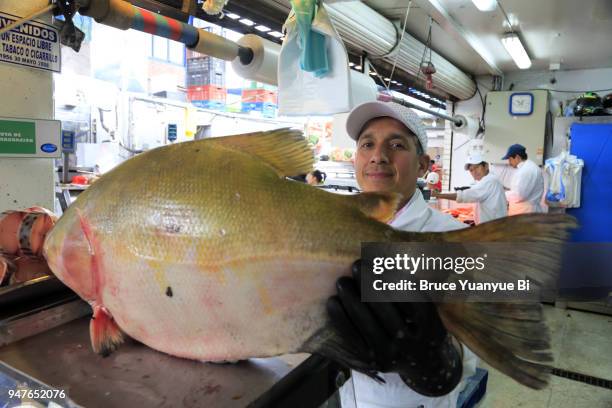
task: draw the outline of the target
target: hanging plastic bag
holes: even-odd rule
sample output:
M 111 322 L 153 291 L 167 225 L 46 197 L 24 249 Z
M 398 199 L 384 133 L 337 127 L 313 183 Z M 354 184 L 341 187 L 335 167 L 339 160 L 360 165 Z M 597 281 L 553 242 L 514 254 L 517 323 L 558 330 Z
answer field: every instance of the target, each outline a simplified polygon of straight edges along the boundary
M 350 78 L 347 53 L 342 41 L 331 22 L 324 5 L 320 4 L 317 8 L 309 30 L 323 36 L 306 37 L 306 41 L 301 40 L 300 33 L 306 31 L 307 15 L 302 15 L 300 21 L 293 10 L 285 23 L 286 36 L 279 55 L 278 74 L 278 93 L 279 115 L 295 116 L 318 115 L 330 115 L 335 113 L 346 112 L 351 109 L 350 88 Z M 327 69 L 323 63 L 324 58 L 319 55 L 320 50 L 325 50 Z M 306 71 L 302 69 L 302 65 L 314 71 Z M 304 53 L 302 47 L 311 47 Z
M 552 207 L 575 208 L 580 206 L 581 179 L 582 169 L 584 165 L 583 160 L 571 155 L 564 151 L 559 156 L 552 158 L 546 160 L 544 168 L 548 179 L 548 187 L 545 195 L 546 203 Z

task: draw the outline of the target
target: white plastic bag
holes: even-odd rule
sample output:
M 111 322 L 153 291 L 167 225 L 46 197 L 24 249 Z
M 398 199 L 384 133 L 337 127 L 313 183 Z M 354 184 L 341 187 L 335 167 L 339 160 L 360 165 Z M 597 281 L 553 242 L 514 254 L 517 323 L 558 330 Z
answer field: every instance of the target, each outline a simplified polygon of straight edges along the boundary
M 564 151 L 558 156 L 546 160 L 544 168 L 547 176 L 548 183 L 548 187 L 545 195 L 546 203 L 552 207 L 575 208 L 580 207 L 581 185 L 581 176 L 584 165 L 584 161 Z
M 335 113 L 346 112 L 351 109 L 350 80 L 347 52 L 341 39 L 332 25 L 323 3 L 319 8 L 312 23 L 312 29 L 327 36 L 325 44 L 329 63 L 329 72 L 324 76 L 317 78 L 313 73 L 304 71 L 300 67 L 300 52 L 297 26 L 294 14 L 290 15 L 285 24 L 287 32 L 279 57 L 278 72 L 278 93 L 279 115 L 295 116 L 318 115 L 331 115 Z

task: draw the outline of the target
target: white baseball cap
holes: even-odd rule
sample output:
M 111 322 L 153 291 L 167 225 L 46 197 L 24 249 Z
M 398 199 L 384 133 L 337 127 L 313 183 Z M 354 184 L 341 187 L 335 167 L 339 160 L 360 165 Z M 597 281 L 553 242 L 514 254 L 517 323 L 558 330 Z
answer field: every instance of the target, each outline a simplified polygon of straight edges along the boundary
M 478 152 L 474 152 L 469 155 L 467 160 L 465 166 L 464 165 L 465 170 L 468 170 L 470 165 L 481 164 L 479 163 L 486 162 L 482 154 Z
M 390 117 L 397 120 L 403 124 L 416 135 L 424 152 L 427 152 L 427 137 L 425 129 L 419 117 L 413 110 L 396 103 L 375 101 L 376 102 L 367 102 L 359 105 L 352 110 L 347 118 L 346 129 L 349 136 L 357 142 L 364 125 L 371 119 L 382 117 Z

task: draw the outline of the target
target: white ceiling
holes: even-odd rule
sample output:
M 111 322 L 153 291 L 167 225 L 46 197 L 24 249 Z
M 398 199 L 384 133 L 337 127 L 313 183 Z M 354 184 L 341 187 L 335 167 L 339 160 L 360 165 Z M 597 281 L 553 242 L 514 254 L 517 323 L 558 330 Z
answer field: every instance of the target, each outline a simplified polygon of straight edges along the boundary
M 547 70 L 551 63 L 560 62 L 562 70 L 612 67 L 612 0 L 498 0 L 512 22 L 521 34 L 532 61 L 531 70 Z M 432 30 L 432 48 L 464 71 L 475 75 L 517 71 L 518 69 L 503 47 L 500 39 L 509 26 L 500 8 L 490 12 L 480 12 L 470 0 L 413 0 L 406 31 L 425 43 L 431 15 L 435 21 Z M 403 21 L 409 0 L 363 0 L 370 6 L 390 19 Z
M 551 63 L 560 63 L 560 69 L 565 70 L 612 67 L 612 0 L 498 0 L 512 22 L 520 33 L 532 61 L 531 70 L 548 70 Z M 435 19 L 432 29 L 432 48 L 467 73 L 476 75 L 509 73 L 518 69 L 502 45 L 500 38 L 507 31 L 508 25 L 499 5 L 494 11 L 480 12 L 470 0 L 413 0 L 406 31 L 424 43 L 427 37 L 430 15 Z M 403 21 L 409 0 L 362 0 L 367 4 L 391 20 Z M 259 0 L 267 5 L 288 13 L 290 6 L 289 0 Z M 330 2 L 347 0 L 324 0 Z

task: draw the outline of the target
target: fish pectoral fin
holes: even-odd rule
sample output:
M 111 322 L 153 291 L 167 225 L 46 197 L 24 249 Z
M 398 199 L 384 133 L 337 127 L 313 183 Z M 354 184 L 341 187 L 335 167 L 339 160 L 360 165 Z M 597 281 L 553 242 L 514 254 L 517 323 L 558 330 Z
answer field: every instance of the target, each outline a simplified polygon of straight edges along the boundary
M 264 132 L 257 132 L 253 133 L 205 139 L 206 143 L 217 143 L 227 148 L 250 154 L 265 162 L 272 167 L 280 177 L 287 176 L 293 176 L 310 172 L 314 164 L 314 155 L 307 142 L 300 131 L 285 128 Z
M 105 357 L 109 355 L 118 348 L 118 347 L 124 340 L 124 335 L 114 319 L 106 309 L 99 305 L 95 305 L 93 315 L 90 324 L 90 336 L 92 347 L 95 353 L 100 354 Z
M 346 196 L 348 200 L 367 216 L 386 223 L 392 219 L 396 212 L 398 204 L 401 198 L 401 194 L 393 193 L 368 192 L 350 196 Z

